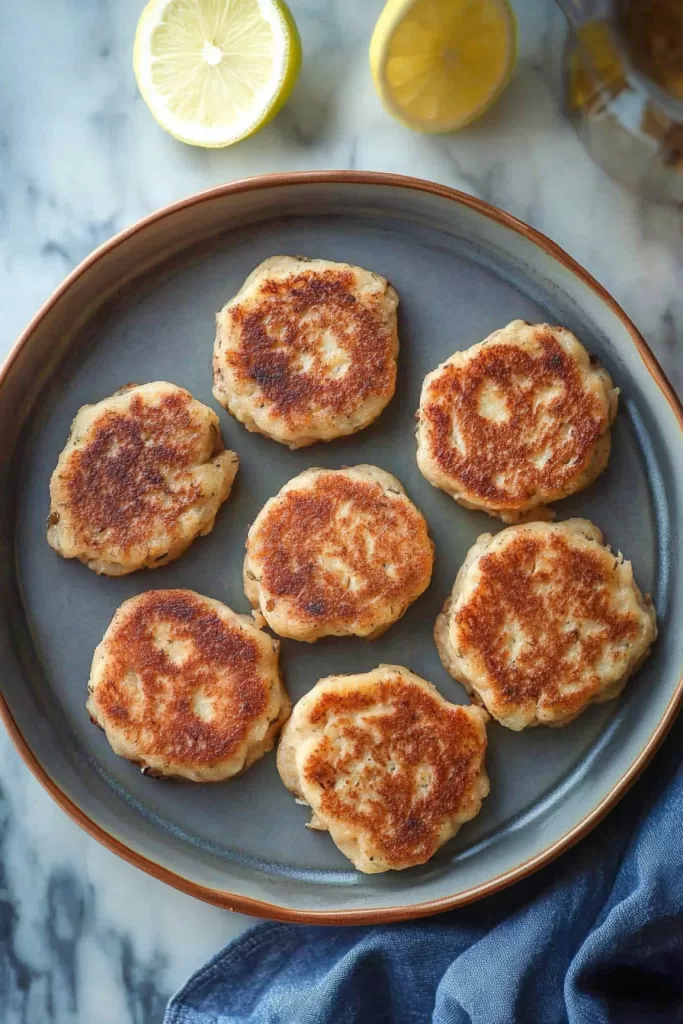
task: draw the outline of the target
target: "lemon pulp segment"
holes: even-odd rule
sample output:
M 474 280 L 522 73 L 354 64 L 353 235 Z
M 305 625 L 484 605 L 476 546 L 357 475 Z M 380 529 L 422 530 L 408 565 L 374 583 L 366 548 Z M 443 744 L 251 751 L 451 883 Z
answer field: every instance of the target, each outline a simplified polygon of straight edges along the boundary
M 390 112 L 411 126 L 423 131 L 448 131 L 465 125 L 485 111 L 498 96 L 511 76 L 515 54 L 515 35 L 514 18 L 506 0 L 390 0 L 377 23 L 370 50 L 371 70 L 380 95 Z
M 279 0 L 152 0 L 143 11 L 137 30 L 134 53 L 134 67 L 141 92 L 153 115 L 162 127 L 181 140 L 204 146 L 224 146 L 250 135 L 274 116 L 290 94 L 300 66 L 300 42 L 291 14 Z

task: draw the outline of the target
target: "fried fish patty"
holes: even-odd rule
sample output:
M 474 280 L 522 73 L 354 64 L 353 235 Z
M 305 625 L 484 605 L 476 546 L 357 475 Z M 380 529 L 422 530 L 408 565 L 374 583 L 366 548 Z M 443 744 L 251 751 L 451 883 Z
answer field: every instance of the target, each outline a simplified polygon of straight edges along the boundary
M 310 828 L 329 831 L 334 842 L 360 872 L 373 873 L 403 869 L 427 862 L 441 846 L 456 834 L 461 824 L 475 817 L 490 787 L 485 765 L 487 715 L 481 708 L 451 704 L 427 681 L 400 666 L 383 665 L 364 674 L 323 678 L 297 703 L 283 732 L 277 755 L 277 768 L 286 787 L 312 808 Z
M 54 550 L 64 558 L 77 558 L 98 574 L 121 576 L 143 568 L 157 568 L 178 558 L 196 537 L 211 533 L 219 507 L 229 495 L 239 464 L 238 455 L 225 449 L 216 412 L 194 399 L 189 392 L 165 381 L 139 385 L 129 385 L 108 398 L 79 410 L 50 482 L 51 501 L 47 539 Z
M 482 509 L 506 522 L 554 518 L 545 505 L 586 488 L 606 468 L 610 450 L 610 427 L 617 413 L 618 394 L 608 373 L 593 360 L 575 336 L 566 329 L 516 320 L 466 351 L 456 353 L 424 379 L 418 415 L 418 465 L 425 478 L 467 508 Z
M 572 721 L 590 704 L 613 699 L 621 693 L 628 678 L 644 662 L 657 635 L 655 611 L 649 596 L 644 596 L 636 585 L 630 563 L 603 544 L 601 530 L 585 519 L 572 519 L 559 523 L 533 523 L 507 527 L 495 536 L 484 533 L 470 550 L 435 626 L 435 639 L 444 667 L 503 725 L 516 731 L 540 724 L 560 726 Z
M 310 469 L 289 481 L 263 508 L 248 532 L 244 570 L 244 587 L 259 623 L 265 621 L 277 634 L 310 643 L 325 635 L 377 637 L 396 621 L 429 585 L 433 562 L 433 547 L 424 517 L 408 498 L 398 480 L 378 467 L 362 465 L 338 470 Z
M 397 318 L 398 295 L 385 279 L 358 266 L 302 257 L 276 256 L 265 260 L 251 273 L 236 296 L 218 314 L 214 356 L 214 397 L 250 431 L 259 432 L 293 449 L 355 433 L 372 423 L 394 395 L 398 349 Z
M 188 590 L 148 591 L 124 602 L 117 611 L 103 639 L 95 651 L 88 688 L 87 709 L 94 723 L 102 727 L 115 753 L 139 764 L 146 774 L 184 778 L 197 782 L 214 782 L 229 778 L 247 768 L 271 748 L 291 706 L 280 676 L 278 661 L 279 643 L 255 627 L 250 617 L 239 615 L 221 603 Z

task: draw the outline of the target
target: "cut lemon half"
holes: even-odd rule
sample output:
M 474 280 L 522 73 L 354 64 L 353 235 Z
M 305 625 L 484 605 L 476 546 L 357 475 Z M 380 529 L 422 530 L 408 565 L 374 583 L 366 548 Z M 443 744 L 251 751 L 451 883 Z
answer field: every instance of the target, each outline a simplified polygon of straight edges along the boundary
M 514 15 L 507 0 L 389 0 L 376 25 L 370 45 L 370 65 L 376 88 L 386 109 L 411 128 L 424 132 L 442 132 L 453 131 L 473 121 L 487 110 L 499 96 L 511 78 L 516 58 L 516 25 Z
M 295 22 L 282 0 L 150 0 L 141 15 L 136 32 L 133 60 L 135 75 L 142 95 L 158 124 L 176 138 L 189 144 L 206 147 L 223 147 L 239 141 L 254 133 L 274 117 L 289 97 L 301 66 L 301 45 Z

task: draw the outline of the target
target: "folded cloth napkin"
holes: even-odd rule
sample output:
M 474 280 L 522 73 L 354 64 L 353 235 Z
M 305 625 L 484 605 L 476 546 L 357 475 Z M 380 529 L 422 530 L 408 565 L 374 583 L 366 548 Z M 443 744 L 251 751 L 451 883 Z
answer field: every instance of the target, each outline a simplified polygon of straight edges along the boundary
M 678 768 L 683 741 L 683 721 L 676 726 L 655 761 L 612 814 L 573 850 L 526 881 L 470 906 L 422 921 L 374 927 L 331 927 L 271 924 L 259 925 L 231 944 L 197 972 L 170 1001 L 163 1024 L 426 1024 L 567 1024 L 675 1024 L 683 1021 L 683 772 Z

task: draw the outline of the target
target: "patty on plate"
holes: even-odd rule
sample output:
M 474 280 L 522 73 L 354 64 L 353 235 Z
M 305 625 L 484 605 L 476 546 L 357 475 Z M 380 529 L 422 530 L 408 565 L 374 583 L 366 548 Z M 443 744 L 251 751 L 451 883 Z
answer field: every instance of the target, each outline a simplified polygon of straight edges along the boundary
M 250 617 L 237 614 L 220 602 L 186 589 L 149 591 L 129 599 L 119 607 L 94 655 L 88 689 L 87 709 L 94 723 L 102 727 L 115 753 L 140 765 L 146 774 L 182 778 L 197 782 L 217 782 L 239 774 L 270 749 L 290 710 L 290 702 L 279 673 L 279 643 L 255 627 Z
M 509 527 L 494 536 L 484 533 L 470 550 L 435 626 L 435 639 L 444 666 L 495 719 L 514 731 L 541 724 L 560 726 L 572 721 L 590 704 L 613 699 L 621 693 L 629 676 L 644 662 L 657 635 L 655 610 L 649 596 L 642 594 L 634 579 L 631 564 L 603 544 L 601 530 L 585 519 L 572 519 L 557 523 L 529 523 Z
M 278 771 L 286 787 L 313 811 L 309 828 L 326 831 L 359 871 L 370 873 L 399 870 L 424 863 L 468 821 L 478 813 L 490 786 L 485 767 L 487 713 L 477 707 L 451 704 L 431 684 L 402 666 L 382 665 L 368 673 L 323 678 L 295 706 L 282 735 L 277 756 Z
M 424 379 L 418 414 L 418 465 L 425 478 L 467 508 L 480 509 L 509 523 L 533 519 L 552 519 L 554 514 L 544 506 L 586 488 L 606 468 L 610 450 L 610 427 L 617 413 L 618 393 L 607 371 L 598 365 L 575 336 L 564 328 L 515 320 L 467 350 L 457 352 Z
M 50 508 L 47 539 L 54 550 L 64 558 L 76 558 L 100 575 L 121 576 L 143 568 L 158 568 L 178 558 L 196 537 L 211 533 L 219 507 L 228 497 L 240 463 L 237 454 L 225 449 L 216 412 L 194 399 L 187 390 L 165 381 L 126 386 L 110 397 L 79 410 L 50 481 Z
M 310 643 L 325 635 L 377 637 L 401 616 L 429 585 L 433 562 L 433 546 L 424 517 L 407 496 L 397 478 L 374 466 L 361 465 L 338 470 L 309 469 L 288 482 L 263 508 L 248 532 L 244 570 L 245 591 L 259 623 L 267 623 L 277 634 Z
M 394 394 L 398 351 L 397 316 L 398 296 L 389 283 L 379 275 L 349 264 L 290 256 L 274 256 L 261 263 L 249 276 L 238 293 L 218 313 L 214 355 L 214 394 L 219 403 L 248 428 L 294 449 L 351 434 L 367 427 L 382 411 Z

